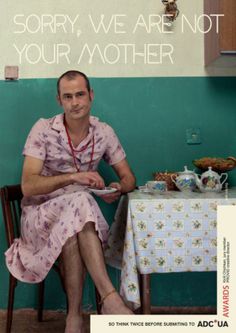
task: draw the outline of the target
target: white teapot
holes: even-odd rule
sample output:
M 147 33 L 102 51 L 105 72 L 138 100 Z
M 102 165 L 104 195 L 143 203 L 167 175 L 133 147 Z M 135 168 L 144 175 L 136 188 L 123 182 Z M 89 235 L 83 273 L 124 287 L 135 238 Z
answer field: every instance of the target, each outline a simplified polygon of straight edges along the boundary
M 172 174 L 171 177 L 172 180 L 180 191 L 192 191 L 196 188 L 196 184 L 195 173 L 192 171 L 187 169 L 187 166 L 184 166 L 184 171 L 182 172 L 178 172 L 176 177 L 175 180 Z
M 223 183 L 224 184 L 228 177 L 228 175 L 227 173 L 223 173 L 220 175 L 216 172 L 212 170 L 212 167 L 208 167 L 208 171 L 204 172 L 201 176 L 195 173 L 196 183 L 199 188 L 201 192 L 220 192 L 222 188 Z M 224 175 L 225 179 L 221 182 L 221 179 Z

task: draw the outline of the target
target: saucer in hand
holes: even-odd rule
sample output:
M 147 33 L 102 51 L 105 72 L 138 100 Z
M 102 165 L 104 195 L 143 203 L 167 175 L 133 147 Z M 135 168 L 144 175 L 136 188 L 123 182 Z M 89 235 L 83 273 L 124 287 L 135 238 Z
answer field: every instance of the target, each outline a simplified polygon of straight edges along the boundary
M 88 188 L 89 190 L 90 191 L 97 195 L 97 196 L 101 196 L 103 195 L 112 193 L 117 191 L 117 189 L 112 187 L 105 187 L 102 189 L 92 188 Z

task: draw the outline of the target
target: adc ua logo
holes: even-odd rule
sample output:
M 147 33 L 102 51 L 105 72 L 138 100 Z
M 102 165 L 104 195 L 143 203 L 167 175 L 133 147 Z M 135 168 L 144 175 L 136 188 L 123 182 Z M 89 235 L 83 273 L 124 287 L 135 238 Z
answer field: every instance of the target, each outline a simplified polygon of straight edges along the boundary
M 216 327 L 214 326 L 221 327 L 228 327 L 228 322 L 226 321 L 221 321 L 215 320 L 213 321 L 199 321 L 197 325 L 197 327 Z

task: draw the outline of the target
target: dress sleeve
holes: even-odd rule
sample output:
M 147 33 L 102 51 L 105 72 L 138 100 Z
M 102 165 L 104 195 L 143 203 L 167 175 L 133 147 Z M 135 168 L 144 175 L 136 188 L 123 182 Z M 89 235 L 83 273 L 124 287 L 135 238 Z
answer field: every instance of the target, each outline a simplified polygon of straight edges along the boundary
M 45 143 L 47 135 L 46 133 L 47 127 L 47 123 L 46 119 L 39 119 L 32 128 L 27 138 L 23 151 L 23 155 L 25 156 L 29 156 L 37 158 L 41 160 L 45 160 L 46 154 L 46 147 Z
M 125 159 L 126 155 L 124 150 L 120 143 L 120 142 L 117 136 L 112 128 L 108 125 L 106 125 L 107 139 L 107 146 L 103 157 L 106 162 L 110 165 L 113 165 Z

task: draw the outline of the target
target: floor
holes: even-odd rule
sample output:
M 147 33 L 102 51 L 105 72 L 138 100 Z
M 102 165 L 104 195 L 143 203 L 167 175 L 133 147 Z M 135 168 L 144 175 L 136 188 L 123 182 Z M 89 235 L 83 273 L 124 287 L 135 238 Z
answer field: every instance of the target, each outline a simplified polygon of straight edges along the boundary
M 27 309 L 23 309 L 19 310 L 15 310 L 13 316 L 13 320 L 11 333 L 46 333 L 50 332 L 55 333 L 64 333 L 65 317 L 65 313 L 61 312 L 54 311 L 44 310 L 44 318 L 43 322 L 37 322 L 37 314 L 35 310 Z M 5 333 L 6 311 L 0 310 L 0 333 Z M 89 314 L 84 314 L 85 326 L 86 328 L 85 333 L 89 333 L 90 331 L 89 326 L 90 328 L 90 318 Z

